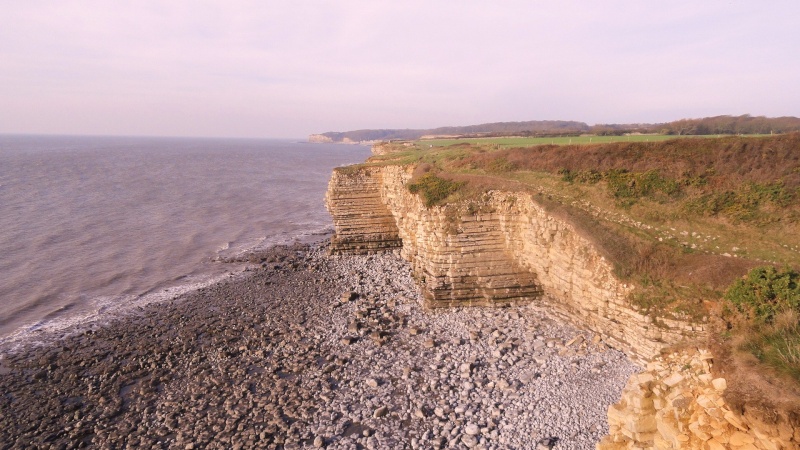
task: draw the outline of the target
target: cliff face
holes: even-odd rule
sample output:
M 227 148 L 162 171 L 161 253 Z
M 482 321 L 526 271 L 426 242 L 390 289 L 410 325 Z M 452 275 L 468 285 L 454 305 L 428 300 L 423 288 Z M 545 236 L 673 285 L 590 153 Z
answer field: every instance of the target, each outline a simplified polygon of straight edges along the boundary
M 313 134 L 308 137 L 308 142 L 313 143 L 332 143 L 333 139 L 327 136 L 320 134 Z
M 650 318 L 635 311 L 626 300 L 633 288 L 615 277 L 611 263 L 567 220 L 554 216 L 527 194 L 491 191 L 478 201 L 426 208 L 419 197 L 408 192 L 412 169 L 398 166 L 338 168 L 332 176 L 326 198 L 337 231 L 331 246 L 333 252 L 370 252 L 393 249 L 410 262 L 423 291 L 427 307 L 507 304 L 521 302 L 540 302 L 548 305 L 554 315 L 601 335 L 606 343 L 642 362 L 650 361 L 647 372 L 632 376 L 620 402 L 609 409 L 610 433 L 597 448 L 605 450 L 645 448 L 750 449 L 800 449 L 800 429 L 786 416 L 768 422 L 729 407 L 722 395 L 725 380 L 713 380 L 710 374 L 711 355 L 706 352 L 674 355 L 666 359 L 658 356 L 663 349 L 681 343 L 706 340 L 703 326 L 665 319 L 655 325 Z
M 336 234 L 332 241 L 332 252 L 363 252 L 399 248 L 403 257 L 411 262 L 415 275 L 421 284 L 427 307 L 494 305 L 536 301 L 548 303 L 557 315 L 603 336 L 608 344 L 642 360 L 650 359 L 664 347 L 703 334 L 703 329 L 679 322 L 653 324 L 649 318 L 633 311 L 626 299 L 632 288 L 614 277 L 611 264 L 570 223 L 550 215 L 528 195 L 494 191 L 488 193 L 476 204 L 426 208 L 418 197 L 410 193 L 406 186 L 411 177 L 410 169 L 398 166 L 337 169 L 331 179 L 327 196 L 327 205 L 334 219 Z
M 418 197 L 410 193 L 405 186 L 412 175 L 405 169 L 394 165 L 382 169 L 381 197 L 393 216 L 403 243 L 401 255 L 412 264 L 415 275 L 422 285 L 427 305 L 431 307 L 466 305 L 495 305 L 524 302 L 528 302 L 541 295 L 542 291 L 535 275 L 513 258 L 499 230 L 500 223 L 496 214 L 480 213 L 468 217 L 462 216 L 457 205 L 435 208 L 426 208 Z
M 394 218 L 381 196 L 383 181 L 382 171 L 378 169 L 349 170 L 345 168 L 334 170 L 326 196 L 326 203 L 333 218 L 336 234 L 332 238 L 331 247 L 333 252 L 367 253 L 376 251 L 400 248 L 402 244 Z
M 733 410 L 722 396 L 728 385 L 724 378 L 713 378 L 710 368 L 713 362 L 711 353 L 702 350 L 696 353 L 676 353 L 656 360 L 649 364 L 645 372 L 632 376 L 623 392 L 620 402 L 608 408 L 610 435 L 605 437 L 598 446 L 598 450 L 615 450 L 649 448 L 662 449 L 767 449 L 771 450 L 800 448 L 800 428 L 791 425 L 792 419 L 785 415 L 777 414 L 766 414 L 762 411 L 752 412 L 746 409 L 743 414 Z

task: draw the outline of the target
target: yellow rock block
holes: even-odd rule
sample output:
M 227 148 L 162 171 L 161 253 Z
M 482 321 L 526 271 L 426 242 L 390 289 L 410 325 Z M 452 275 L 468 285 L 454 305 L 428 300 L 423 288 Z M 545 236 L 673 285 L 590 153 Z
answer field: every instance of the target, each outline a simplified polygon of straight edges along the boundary
M 697 404 L 706 409 L 715 408 L 716 404 L 714 402 L 709 396 L 705 395 L 699 395 L 696 400 Z
M 696 422 L 691 422 L 688 427 L 692 434 L 701 440 L 704 441 L 710 440 L 713 437 L 702 429 L 700 423 Z
M 732 411 L 727 411 L 723 416 L 726 421 L 741 431 L 747 431 L 747 428 Z
M 781 447 L 775 443 L 768 439 L 758 439 L 756 442 L 756 446 L 759 448 L 766 450 L 780 450 Z
M 786 441 L 791 439 L 794 432 L 792 428 L 788 423 L 783 421 L 779 422 L 777 427 L 778 429 L 778 434 L 781 440 Z
M 734 446 L 730 447 L 733 448 L 737 450 L 759 450 L 758 447 L 757 447 L 752 444 L 745 444 L 742 446 Z
M 752 444 L 755 442 L 755 438 L 751 435 L 740 431 L 737 431 L 730 435 L 729 444 L 733 446 L 743 446 L 747 444 Z
M 623 427 L 634 433 L 651 433 L 657 430 L 655 416 L 648 414 L 644 415 L 636 416 L 628 416 L 624 422 Z
M 608 414 L 608 421 L 610 426 L 621 425 L 627 415 L 627 411 L 617 404 L 613 404 L 609 406 L 607 416 Z
M 653 373 L 646 372 L 637 375 L 637 379 L 639 384 L 645 384 L 652 382 L 654 379 Z
M 713 440 L 727 445 L 729 441 L 730 433 L 731 432 L 724 431 L 723 432 L 718 434 L 712 433 L 715 436 Z
M 634 408 L 644 411 L 653 411 L 653 398 L 651 397 L 638 396 L 630 399 L 628 404 Z
M 654 437 L 653 448 L 657 450 L 671 450 L 675 449 L 671 442 L 656 434 Z
M 714 437 L 719 437 L 725 435 L 727 433 L 725 429 L 713 429 L 708 433 L 710 434 Z
M 676 438 L 680 434 L 680 430 L 678 429 L 677 424 L 671 417 L 658 414 L 656 422 L 657 429 L 661 437 L 665 440 L 677 446 Z
M 706 442 L 706 447 L 704 447 L 708 450 L 727 450 L 727 448 L 722 442 L 715 440 L 717 439 L 713 439 Z

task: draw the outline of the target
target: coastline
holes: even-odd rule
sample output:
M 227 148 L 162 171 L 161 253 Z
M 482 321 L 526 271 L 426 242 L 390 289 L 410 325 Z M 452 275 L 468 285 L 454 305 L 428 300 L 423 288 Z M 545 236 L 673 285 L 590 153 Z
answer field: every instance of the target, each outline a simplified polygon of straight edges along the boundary
M 606 408 L 617 400 L 625 382 L 638 368 L 620 353 L 592 343 L 591 336 L 548 319 L 546 313 L 533 306 L 497 309 L 463 308 L 433 312 L 423 311 L 407 264 L 391 253 L 367 256 L 327 256 L 324 243 L 277 246 L 249 258 L 258 263 L 243 274 L 170 300 L 137 308 L 137 313 L 67 336 L 49 345 L 27 347 L 0 359 L 0 383 L 7 394 L 0 402 L 7 414 L 0 419 L 0 441 L 15 446 L 79 445 L 148 446 L 179 448 L 217 447 L 308 448 L 321 445 L 330 448 L 439 448 L 447 446 L 466 448 L 592 448 L 607 431 Z

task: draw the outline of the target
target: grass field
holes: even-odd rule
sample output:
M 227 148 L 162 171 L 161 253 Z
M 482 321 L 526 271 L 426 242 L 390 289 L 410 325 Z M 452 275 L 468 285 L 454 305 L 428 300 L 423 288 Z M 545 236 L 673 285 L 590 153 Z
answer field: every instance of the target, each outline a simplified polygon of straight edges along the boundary
M 436 147 L 447 146 L 462 143 L 468 143 L 478 145 L 493 145 L 504 148 L 513 147 L 525 147 L 537 145 L 551 144 L 560 145 L 579 144 L 625 142 L 657 142 L 682 138 L 698 138 L 721 137 L 718 135 L 698 136 L 694 135 L 690 136 L 664 135 L 632 135 L 628 136 L 589 136 L 567 137 L 516 137 L 482 138 L 444 139 L 428 139 L 416 141 L 423 147 L 429 146 Z

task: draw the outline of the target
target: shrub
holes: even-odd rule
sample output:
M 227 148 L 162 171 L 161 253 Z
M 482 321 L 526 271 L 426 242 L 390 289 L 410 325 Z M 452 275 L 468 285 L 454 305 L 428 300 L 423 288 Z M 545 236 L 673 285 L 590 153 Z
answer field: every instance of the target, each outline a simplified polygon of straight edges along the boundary
M 776 317 L 775 324 L 766 328 L 763 332 L 750 338 L 744 345 L 744 349 L 748 351 L 763 363 L 782 373 L 788 375 L 800 382 L 800 321 L 796 312 L 784 312 Z
M 729 307 L 740 320 L 731 325 L 739 343 L 738 348 L 752 354 L 763 364 L 800 382 L 800 274 L 788 268 L 780 271 L 770 266 L 752 269 L 746 277 L 733 283 L 725 294 L 725 298 L 729 303 Z
M 423 175 L 413 182 L 409 183 L 408 188 L 411 193 L 421 195 L 426 207 L 431 207 L 444 200 L 449 196 L 457 191 L 465 184 L 441 178 L 431 171 Z
M 489 163 L 487 167 L 487 171 L 494 173 L 503 173 L 512 172 L 518 169 L 515 163 L 510 162 L 506 159 L 501 157 L 494 159 Z
M 733 307 L 737 311 L 756 324 L 767 324 L 772 323 L 775 317 L 784 311 L 800 311 L 800 274 L 790 269 L 779 271 L 769 265 L 752 269 L 745 278 L 736 281 L 725 293 L 725 298 Z
M 615 198 L 650 198 L 655 199 L 658 193 L 668 197 L 676 197 L 680 192 L 680 183 L 672 179 L 661 176 L 657 171 L 653 170 L 642 173 L 633 173 L 623 169 L 613 169 L 605 173 L 610 191 Z
M 762 184 L 756 183 L 746 183 L 738 187 L 735 191 L 731 190 L 709 193 L 687 202 L 685 209 L 689 212 L 710 216 L 724 215 L 736 221 L 760 223 L 767 223 L 776 220 L 765 213 L 765 205 L 770 204 L 779 209 L 790 207 L 795 204 L 798 196 L 797 190 L 787 188 L 783 182 L 778 182 Z

